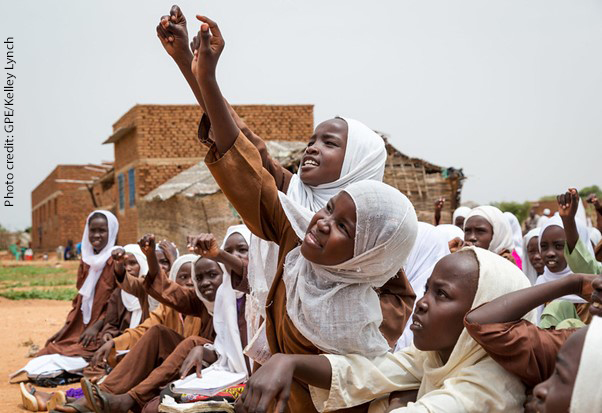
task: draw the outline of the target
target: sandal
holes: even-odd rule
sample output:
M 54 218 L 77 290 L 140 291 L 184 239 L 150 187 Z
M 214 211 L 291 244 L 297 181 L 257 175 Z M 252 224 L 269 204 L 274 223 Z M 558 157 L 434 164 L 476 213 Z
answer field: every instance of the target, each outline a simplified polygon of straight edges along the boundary
M 95 413 L 111 413 L 109 408 L 107 399 L 102 393 L 99 387 L 85 378 L 81 380 L 81 387 L 83 391 L 85 397 L 89 405 L 91 405 Z
M 79 405 L 72 403 L 67 403 L 62 406 L 63 407 L 73 408 L 76 412 L 81 413 L 94 413 L 94 412 L 89 410 L 84 406 Z M 50 410 L 49 413 L 64 413 L 59 411 L 55 410 Z
M 23 405 L 27 410 L 31 411 L 36 412 L 40 411 L 39 408 L 40 407 L 37 399 L 35 396 L 36 391 L 34 387 L 30 385 L 28 389 L 22 381 L 20 384 L 20 389 L 22 400 Z

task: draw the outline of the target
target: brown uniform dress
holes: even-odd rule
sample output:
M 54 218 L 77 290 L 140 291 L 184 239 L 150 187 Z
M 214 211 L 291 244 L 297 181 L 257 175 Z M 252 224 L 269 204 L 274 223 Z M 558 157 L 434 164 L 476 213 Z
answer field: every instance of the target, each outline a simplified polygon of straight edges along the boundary
M 125 306 L 121 297 L 122 288 L 116 288 L 111 295 L 107 308 L 107 311 L 105 316 L 104 325 L 99 335 L 102 337 L 107 333 L 114 337 L 116 337 L 129 328 L 131 317 L 131 313 Z M 148 306 L 148 300 L 146 306 L 142 306 L 142 311 L 141 322 L 147 319 L 149 315 Z
M 122 394 L 127 392 L 137 403 L 141 407 L 160 393 L 161 388 L 177 378 L 182 364 L 191 349 L 197 346 L 212 342 L 216 336 L 213 328 L 212 317 L 196 295 L 194 289 L 183 287 L 168 279 L 162 270 L 159 275 L 153 278 L 146 276 L 145 281 L 145 286 L 147 293 L 159 301 L 162 305 L 171 307 L 173 311 L 186 315 L 197 316 L 200 321 L 200 327 L 194 336 L 185 337 L 167 326 L 159 324 L 151 326 L 133 346 L 130 351 L 108 376 L 100 386 L 101 389 L 113 394 Z M 127 330 L 132 334 L 133 330 Z
M 551 376 L 554 370 L 558 351 L 568 338 L 577 329 L 564 329 L 560 330 L 542 329 L 525 320 L 511 322 L 486 324 L 468 323 L 465 317 L 464 325 L 472 338 L 482 346 L 489 355 L 505 369 L 520 378 L 526 386 L 530 389 Z
M 81 310 L 82 296 L 77 294 L 72 302 L 72 308 L 67 317 L 65 325 L 59 336 L 51 343 L 49 343 L 37 353 L 37 356 L 48 354 L 59 354 L 67 356 L 74 356 L 91 357 L 101 344 L 101 337 L 100 332 L 97 336 L 96 340 L 90 343 L 88 347 L 84 348 L 79 341 L 80 336 L 88 326 L 95 324 L 99 319 L 104 319 L 107 309 L 110 297 L 116 287 L 113 266 L 113 259 L 109 258 L 99 278 L 95 288 L 94 299 L 90 320 L 88 324 L 84 324 Z M 87 276 L 90 266 L 81 261 L 78 271 L 76 285 L 78 290 L 82 287 Z
M 257 150 L 241 132 L 235 143 L 220 159 L 213 146 L 207 154 L 206 161 L 209 169 L 222 190 L 252 232 L 264 239 L 275 242 L 279 245 L 278 269 L 267 298 L 266 315 L 266 335 L 272 353 L 297 354 L 318 354 L 323 353 L 299 332 L 288 315 L 286 309 L 286 290 L 282 276 L 285 257 L 293 249 L 298 246 L 300 242 L 285 214 L 278 197 L 278 189 L 274 182 L 274 179 L 262 165 L 262 160 Z M 288 403 L 288 412 L 316 412 L 307 385 L 294 379 L 291 388 L 291 394 Z M 234 169 L 237 173 L 233 174 Z
M 390 347 L 394 348 L 405 327 L 412 313 L 415 299 L 415 294 L 403 270 L 401 268 L 396 276 L 387 281 L 377 292 L 379 294 L 383 319 L 380 329 Z M 231 114 L 244 135 L 260 153 L 261 164 L 273 178 L 279 191 L 286 193 L 293 174 L 270 156 L 264 141 L 251 130 L 237 115 L 230 106 Z M 210 136 L 210 124 L 209 119 L 204 113 L 199 124 L 198 138 L 201 143 L 210 147 L 213 142 Z M 242 291 L 248 293 L 248 283 L 241 283 Z M 231 166 L 236 170 L 236 165 Z

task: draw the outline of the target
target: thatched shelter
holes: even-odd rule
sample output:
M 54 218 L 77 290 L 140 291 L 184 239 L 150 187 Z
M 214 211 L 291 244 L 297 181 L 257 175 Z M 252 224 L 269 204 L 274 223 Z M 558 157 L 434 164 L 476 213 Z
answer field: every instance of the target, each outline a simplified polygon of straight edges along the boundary
M 221 240 L 228 226 L 240 223 L 240 218 L 220 190 L 204 163 L 201 162 L 177 175 L 145 196 L 138 206 L 139 226 L 161 238 L 167 238 L 177 243 L 179 248 L 185 248 L 186 235 L 203 232 L 212 232 Z M 384 181 L 397 188 L 411 199 L 415 207 L 420 221 L 433 222 L 433 207 L 435 200 L 442 196 L 447 200 L 442 216 L 442 222 L 451 222 L 452 211 L 460 204 L 461 187 L 464 177 L 461 169 L 441 167 L 420 159 L 407 156 L 399 151 L 385 139 L 388 156 Z M 284 166 L 293 172 L 297 171 L 299 162 L 305 147 L 305 142 L 285 141 L 267 141 L 268 152 Z

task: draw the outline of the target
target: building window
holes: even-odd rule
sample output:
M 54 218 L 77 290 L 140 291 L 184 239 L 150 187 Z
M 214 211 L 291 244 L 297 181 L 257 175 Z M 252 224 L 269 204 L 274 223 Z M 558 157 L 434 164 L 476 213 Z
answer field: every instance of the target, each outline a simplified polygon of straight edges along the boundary
M 133 168 L 128 170 L 128 178 L 129 200 L 129 206 L 132 207 L 135 205 L 135 171 Z
M 118 185 L 119 205 L 119 210 L 123 210 L 125 206 L 125 196 L 124 189 L 125 191 L 124 184 L 124 175 L 119 173 L 118 178 Z

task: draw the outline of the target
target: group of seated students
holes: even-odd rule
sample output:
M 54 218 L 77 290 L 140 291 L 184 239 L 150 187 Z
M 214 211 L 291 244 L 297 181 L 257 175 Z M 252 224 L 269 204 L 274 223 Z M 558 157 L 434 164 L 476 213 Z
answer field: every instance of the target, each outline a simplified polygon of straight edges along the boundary
M 51 409 L 62 412 L 157 412 L 171 382 L 212 365 L 246 375 L 245 389 L 234 404 L 237 412 L 521 412 L 602 412 L 602 320 L 602 244 L 590 242 L 590 231 L 577 216 L 580 197 L 574 188 L 558 196 L 558 214 L 523 237 L 517 219 L 492 206 L 457 209 L 452 224 L 419 223 L 412 203 L 400 191 L 382 182 L 387 155 L 383 139 L 359 121 L 341 116 L 318 124 L 294 175 L 271 158 L 263 141 L 241 120 L 220 93 L 215 70 L 225 42 L 217 24 L 205 16 L 196 16 L 202 25 L 189 50 L 185 16 L 175 5 L 157 26 L 158 37 L 183 74 L 204 112 L 199 125 L 199 142 L 209 147 L 205 162 L 219 186 L 245 223 L 228 229 L 221 246 L 211 233 L 188 238 L 189 254 L 179 256 L 171 241 L 156 242 L 154 235 L 144 235 L 137 244 L 115 247 L 119 223 L 109 211 L 95 211 L 86 219 L 77 284 L 78 292 L 64 327 L 50 338 L 38 355 L 82 356 L 88 362 L 80 388 L 46 394 L 29 384 L 21 386 L 24 405 L 32 410 Z M 602 206 L 596 201 L 598 224 L 602 224 Z

